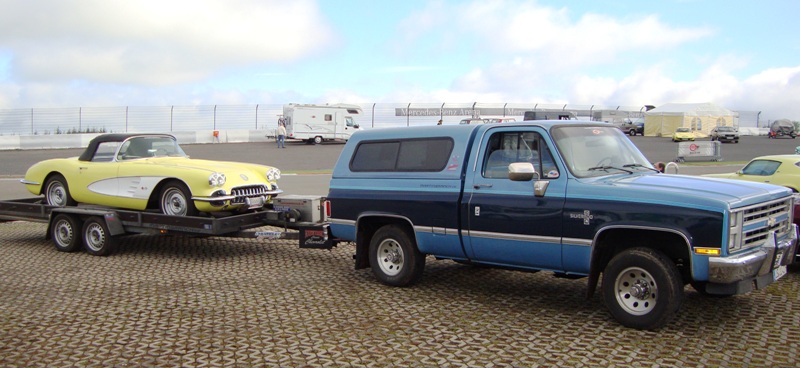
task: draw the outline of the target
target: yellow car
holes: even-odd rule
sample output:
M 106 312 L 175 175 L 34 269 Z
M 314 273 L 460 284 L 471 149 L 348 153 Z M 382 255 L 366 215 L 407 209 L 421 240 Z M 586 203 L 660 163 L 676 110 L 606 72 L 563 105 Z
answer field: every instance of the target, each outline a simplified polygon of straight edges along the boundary
M 681 128 L 677 128 L 675 132 L 673 133 L 672 137 L 672 141 L 675 142 L 686 140 L 690 141 L 694 141 L 695 139 L 694 133 L 688 128 L 683 127 Z
M 280 169 L 268 166 L 245 163 L 190 159 L 179 146 L 174 136 L 166 134 L 104 134 L 92 139 L 80 157 L 52 159 L 39 162 L 30 167 L 21 181 L 32 194 L 44 196 L 45 203 L 55 206 L 66 206 L 80 203 L 136 210 L 156 210 L 168 215 L 191 216 L 204 212 L 239 212 L 261 208 L 282 191 L 278 188 L 277 181 L 280 177 Z
M 733 173 L 717 174 L 708 174 L 703 176 L 711 177 L 734 179 L 774 184 L 790 188 L 795 192 L 800 192 L 800 159 L 800 155 L 792 154 L 785 155 L 774 155 L 757 157 L 750 161 L 745 167 L 738 171 Z

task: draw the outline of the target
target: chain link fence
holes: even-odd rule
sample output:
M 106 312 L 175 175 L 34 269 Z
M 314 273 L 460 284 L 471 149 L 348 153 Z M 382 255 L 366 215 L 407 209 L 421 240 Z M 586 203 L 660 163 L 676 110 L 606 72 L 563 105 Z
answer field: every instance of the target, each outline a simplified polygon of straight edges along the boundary
M 144 106 L 90 107 L 10 109 L 0 109 L 0 135 L 38 135 L 84 133 L 171 132 L 209 130 L 245 130 L 274 129 L 277 125 L 277 119 L 283 112 L 283 104 L 258 104 L 254 105 Z M 569 112 L 582 119 L 619 123 L 627 119 L 642 117 L 646 106 L 615 106 L 552 104 L 490 103 L 468 103 L 378 103 L 360 104 L 364 114 L 356 120 L 363 127 L 375 128 L 401 126 L 434 125 L 441 118 L 444 124 L 457 124 L 461 119 L 474 117 L 493 118 L 513 118 L 521 121 L 525 111 L 558 112 Z M 756 127 L 765 123 L 758 123 L 759 112 L 738 112 L 740 116 L 739 126 Z

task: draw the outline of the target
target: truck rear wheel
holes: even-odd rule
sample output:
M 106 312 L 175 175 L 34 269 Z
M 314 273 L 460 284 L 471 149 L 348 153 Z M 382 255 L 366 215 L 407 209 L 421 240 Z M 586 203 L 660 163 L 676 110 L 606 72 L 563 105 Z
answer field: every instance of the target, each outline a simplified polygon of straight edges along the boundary
M 675 264 L 660 252 L 647 248 L 632 248 L 617 254 L 606 267 L 603 273 L 602 287 L 605 304 L 614 318 L 624 326 L 644 330 L 656 329 L 665 325 L 673 318 L 682 304 L 683 296 L 682 278 Z
M 393 286 L 407 286 L 412 285 L 418 281 L 422 275 L 425 263 L 425 257 L 417 248 L 408 233 L 396 225 L 387 225 L 380 228 L 373 237 L 369 249 L 371 268 L 374 274 L 382 283 Z
M 97 256 L 105 256 L 111 253 L 115 245 L 115 239 L 112 237 L 104 220 L 100 217 L 94 216 L 96 217 L 91 217 L 85 221 L 82 232 L 84 248 L 89 254 Z
M 55 216 L 51 224 L 50 234 L 57 250 L 64 252 L 72 252 L 78 249 L 80 245 L 81 236 L 80 235 L 79 221 L 74 217 L 66 214 L 60 214 Z

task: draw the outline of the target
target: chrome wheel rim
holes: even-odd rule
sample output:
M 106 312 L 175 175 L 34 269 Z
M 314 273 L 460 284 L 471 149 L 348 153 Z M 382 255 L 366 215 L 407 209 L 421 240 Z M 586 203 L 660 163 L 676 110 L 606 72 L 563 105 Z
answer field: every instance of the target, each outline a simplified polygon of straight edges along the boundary
M 380 268 L 383 273 L 389 276 L 395 276 L 401 272 L 403 268 L 404 254 L 402 249 L 399 243 L 392 239 L 386 239 L 379 244 L 377 250 L 377 261 Z
M 75 235 L 74 230 L 70 222 L 66 220 L 60 220 L 55 225 L 54 236 L 55 240 L 60 246 L 65 247 L 69 245 L 72 242 Z
M 656 295 L 657 297 L 658 287 L 652 275 L 644 269 L 637 267 L 629 267 L 618 274 L 615 281 L 616 299 L 619 305 L 628 313 L 634 315 L 644 315 L 652 311 L 655 307 L 657 303 Z
M 46 191 L 47 203 L 50 205 L 58 206 L 62 207 L 66 205 L 67 199 L 67 194 L 65 186 L 60 182 L 56 181 L 49 184 Z
M 179 189 L 175 188 L 170 188 L 165 192 L 161 203 L 162 213 L 169 215 L 175 215 L 182 216 L 186 215 L 188 205 L 187 200 L 183 194 Z

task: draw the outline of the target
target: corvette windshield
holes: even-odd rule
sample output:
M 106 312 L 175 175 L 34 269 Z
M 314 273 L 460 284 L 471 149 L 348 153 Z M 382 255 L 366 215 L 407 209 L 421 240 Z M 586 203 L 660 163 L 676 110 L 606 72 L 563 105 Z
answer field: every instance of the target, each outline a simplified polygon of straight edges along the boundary
M 616 127 L 590 126 L 574 126 L 560 126 L 552 129 L 552 135 L 558 149 L 561 153 L 570 171 L 577 177 L 590 177 L 624 173 L 631 173 L 644 170 L 651 171 L 655 169 L 633 143 Z
M 154 137 L 134 137 L 124 142 L 120 147 L 118 158 L 121 160 L 126 160 L 153 157 L 185 157 L 186 155 L 174 139 L 170 137 L 164 137 L 156 136 Z

